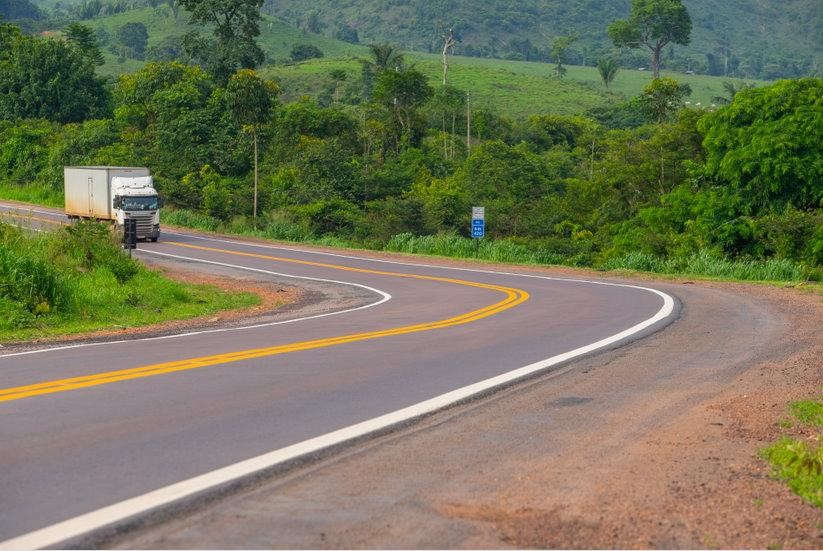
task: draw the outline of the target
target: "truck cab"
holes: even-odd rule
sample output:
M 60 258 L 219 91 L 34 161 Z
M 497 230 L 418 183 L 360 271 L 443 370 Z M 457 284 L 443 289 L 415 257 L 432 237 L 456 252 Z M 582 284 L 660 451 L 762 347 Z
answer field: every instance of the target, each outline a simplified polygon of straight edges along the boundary
M 161 200 L 154 187 L 151 176 L 128 177 L 122 176 L 114 176 L 112 180 L 113 202 L 112 206 L 118 228 L 123 228 L 126 219 L 135 219 L 137 223 L 137 235 L 139 239 L 146 239 L 154 242 L 158 240 L 160 232 L 159 212 L 161 205 Z

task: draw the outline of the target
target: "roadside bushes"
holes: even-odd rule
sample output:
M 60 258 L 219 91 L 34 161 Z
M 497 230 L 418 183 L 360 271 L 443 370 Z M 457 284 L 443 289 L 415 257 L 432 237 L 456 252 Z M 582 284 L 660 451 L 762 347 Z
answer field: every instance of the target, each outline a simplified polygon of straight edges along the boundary
M 65 237 L 57 242 L 70 255 L 79 262 L 80 271 L 86 270 L 103 269 L 108 270 L 117 280 L 121 284 L 125 283 L 135 277 L 140 270 L 140 265 L 134 260 L 124 255 L 119 245 L 115 240 L 108 225 L 90 221 L 81 221 L 64 228 Z
M 93 308 L 97 302 L 92 295 L 107 286 L 117 290 L 137 276 L 142 270 L 138 263 L 124 255 L 105 224 L 90 222 L 82 222 L 55 233 L 31 236 L 10 225 L 0 222 L 0 329 L 28 327 L 36 323 L 39 318 L 49 316 L 63 316 L 79 314 L 86 308 Z
M 28 238 L 15 228 L 0 222 L 0 328 L 28 326 L 38 316 L 56 312 L 61 313 L 73 310 L 75 305 L 73 290 L 67 275 L 48 259 L 48 255 L 44 254 L 48 240 L 42 237 Z

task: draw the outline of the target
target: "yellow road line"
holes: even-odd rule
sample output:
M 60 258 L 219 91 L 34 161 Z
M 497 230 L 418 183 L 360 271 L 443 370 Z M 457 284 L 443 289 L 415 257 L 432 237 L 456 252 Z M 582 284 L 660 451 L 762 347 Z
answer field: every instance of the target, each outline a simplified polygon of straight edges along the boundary
M 528 292 L 519 289 L 456 279 L 366 269 L 212 248 L 172 242 L 166 243 L 182 247 L 222 253 L 354 272 L 443 282 L 491 290 L 505 294 L 505 299 L 485 307 L 447 319 L 376 331 L 366 332 L 262 348 L 227 353 L 82 376 L 5 389 L 0 389 L 0 402 L 11 401 L 41 395 L 62 392 L 123 381 L 195 369 L 203 367 L 326 347 L 355 342 L 446 328 L 466 324 L 483 319 L 514 307 L 529 299 Z

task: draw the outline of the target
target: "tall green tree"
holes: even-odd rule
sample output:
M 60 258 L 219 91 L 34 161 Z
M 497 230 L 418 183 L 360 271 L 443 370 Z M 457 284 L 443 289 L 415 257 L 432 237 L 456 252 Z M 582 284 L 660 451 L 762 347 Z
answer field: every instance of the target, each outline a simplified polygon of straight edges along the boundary
M 117 33 L 117 37 L 121 44 L 126 47 L 133 58 L 138 59 L 143 59 L 148 41 L 148 32 L 145 24 L 138 22 L 129 22 L 118 28 Z
M 597 63 L 598 72 L 605 87 L 608 91 L 609 86 L 616 76 L 619 69 L 619 64 L 615 58 L 601 58 Z
M 689 44 L 692 25 L 688 12 L 680 0 L 633 0 L 628 20 L 617 20 L 608 26 L 607 33 L 617 47 L 639 48 L 644 46 L 652 52 L 652 66 L 655 79 L 659 78 L 660 74 L 661 53 L 664 47 L 670 43 L 685 45 Z
M 395 47 L 387 43 L 369 45 L 370 58 L 361 60 L 362 67 L 361 74 L 364 96 L 369 99 L 372 95 L 377 77 L 384 72 L 388 70 L 394 70 L 398 71 L 403 69 L 405 65 L 405 58 L 401 51 Z
M 685 98 L 691 94 L 691 88 L 686 84 L 679 84 L 674 79 L 668 78 L 657 78 L 646 86 L 640 98 L 640 102 L 648 116 L 660 123 L 668 119 L 684 105 Z
M 95 75 L 93 63 L 75 48 L 66 48 L 63 43 L 52 39 L 23 36 L 8 26 L 0 26 L 0 43 L 3 47 L 0 51 L 0 119 L 14 120 L 26 118 L 42 118 L 59 122 L 80 122 L 86 119 L 105 116 L 109 110 L 109 93 L 103 81 Z
M 369 49 L 371 56 L 369 63 L 374 69 L 375 75 L 387 70 L 400 70 L 404 68 L 405 60 L 403 53 L 395 47 L 386 43 L 374 44 L 369 45 Z
M 212 45 L 197 39 L 197 35 L 191 35 L 186 43 L 190 54 L 194 59 L 199 59 L 221 84 L 225 84 L 238 69 L 252 69 L 260 65 L 266 57 L 255 40 L 260 33 L 259 25 L 261 18 L 260 10 L 265 0 L 179 0 L 180 4 L 190 13 L 192 23 L 213 27 L 216 42 Z
M 104 61 L 103 55 L 98 45 L 97 38 L 93 30 L 87 26 L 77 23 L 73 23 L 68 26 L 64 32 L 64 37 L 69 44 L 76 48 L 83 54 L 93 63 L 98 66 L 103 65 Z
M 227 85 L 225 99 L 234 120 L 252 135 L 254 150 L 254 198 L 253 215 L 256 221 L 258 208 L 258 185 L 259 181 L 258 168 L 258 139 L 260 127 L 271 121 L 276 99 L 279 89 L 275 83 L 261 78 L 252 70 L 245 69 L 239 71 L 231 77 Z
M 566 69 L 563 65 L 566 61 L 568 51 L 572 44 L 579 39 L 579 35 L 572 33 L 571 35 L 559 36 L 553 40 L 550 54 L 555 63 L 555 74 L 559 79 L 566 75 Z
M 379 75 L 373 94 L 374 99 L 386 107 L 393 115 L 395 120 L 399 127 L 398 149 L 402 143 L 409 145 L 415 140 L 414 123 L 417 110 L 431 98 L 434 92 L 425 75 L 413 69 L 397 71 L 385 71 Z
M 823 150 L 820 145 L 823 141 L 823 79 L 781 80 L 772 86 L 739 91 L 729 106 L 707 115 L 700 121 L 700 128 L 707 134 L 704 143 L 708 156 L 706 166 L 709 176 L 729 184 L 741 193 L 753 208 L 761 210 L 772 205 L 778 207 L 788 204 L 800 209 L 823 208 Z

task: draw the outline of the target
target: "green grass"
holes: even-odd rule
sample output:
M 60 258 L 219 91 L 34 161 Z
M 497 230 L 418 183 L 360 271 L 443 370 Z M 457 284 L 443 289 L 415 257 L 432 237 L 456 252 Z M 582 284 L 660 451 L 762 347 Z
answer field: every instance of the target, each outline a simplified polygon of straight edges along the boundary
M 52 233 L 31 235 L 11 225 L 0 223 L 0 342 L 24 341 L 36 338 L 83 333 L 100 330 L 115 330 L 208 315 L 224 310 L 249 307 L 260 303 L 259 296 L 249 293 L 228 293 L 210 286 L 184 284 L 171 280 L 127 257 L 113 240 L 106 226 L 86 223 Z
M 815 427 L 823 427 L 823 394 L 817 400 L 806 400 L 793 402 L 789 404 L 789 409 L 793 416 L 803 424 Z
M 261 31 L 258 42 L 265 53 L 269 63 L 284 63 L 289 60 L 291 49 L 298 44 L 313 44 L 322 50 L 326 56 L 336 57 L 366 54 L 367 47 L 354 45 L 320 35 L 305 33 L 299 29 L 280 20 L 264 16 L 260 27 Z M 180 37 L 192 30 L 198 30 L 207 35 L 209 31 L 188 24 L 188 16 L 182 9 L 176 22 L 167 7 L 161 6 L 155 9 L 151 8 L 139 9 L 83 22 L 94 29 L 104 29 L 112 38 L 112 42 L 116 43 L 117 29 L 127 23 L 143 23 L 147 27 L 149 34 L 148 48 L 152 47 L 171 37 Z M 99 70 L 101 75 L 115 76 L 125 73 L 135 72 L 145 65 L 144 61 L 132 59 L 120 60 L 107 47 L 103 47 L 105 63 Z
M 512 61 L 454 56 L 450 63 L 449 83 L 471 93 L 474 108 L 490 109 L 514 117 L 524 117 L 536 113 L 579 114 L 591 108 L 605 105 L 639 95 L 652 78 L 648 71 L 620 70 L 609 91 L 603 87 L 597 70 L 591 67 L 569 66 L 567 76 L 561 80 L 552 76 L 553 66 L 543 63 Z M 263 74 L 278 81 L 284 89 L 284 100 L 293 100 L 303 95 L 317 96 L 330 82 L 330 73 L 334 70 L 343 70 L 349 75 L 348 82 L 356 81 L 360 73 L 360 58 L 365 58 L 365 53 L 356 57 L 315 59 L 297 64 L 265 67 Z M 709 107 L 715 96 L 725 96 L 724 78 L 696 75 L 689 75 L 663 72 L 664 76 L 669 76 L 692 87 L 691 103 Z M 408 58 L 418 70 L 427 75 L 431 84 L 437 87 L 442 81 L 442 68 L 440 58 L 432 54 L 410 53 Z
M 783 437 L 773 445 L 761 451 L 761 455 L 773 465 L 773 476 L 786 482 L 792 491 L 817 507 L 823 508 L 823 444 L 812 445 L 804 441 Z
M 239 217 L 228 223 L 201 213 L 185 210 L 166 210 L 162 212 L 163 223 L 207 231 L 284 241 L 298 242 L 345 248 L 364 248 L 411 254 L 480 260 L 503 263 L 535 265 L 568 265 L 581 267 L 595 267 L 605 271 L 647 272 L 677 276 L 701 277 L 726 280 L 768 282 L 774 283 L 801 282 L 819 279 L 820 273 L 788 260 L 736 261 L 717 256 L 708 251 L 701 251 L 686 258 L 664 259 L 642 253 L 633 253 L 597 266 L 592 266 L 585 252 L 552 248 L 536 243 L 525 243 L 504 239 L 498 240 L 484 239 L 479 242 L 450 233 L 420 236 L 407 233 L 395 235 L 386 244 L 357 241 L 333 236 L 316 236 L 301 226 L 284 220 L 262 217 L 256 230 L 247 218 Z
M 443 234 L 423 236 L 416 236 L 407 233 L 394 236 L 384 248 L 388 251 L 459 258 L 474 258 L 493 262 L 544 265 L 564 264 L 567 259 L 560 255 L 549 251 L 532 249 L 508 240 L 482 240 L 478 241 L 451 234 Z
M 62 190 L 53 190 L 41 185 L 35 185 L 21 186 L 13 184 L 0 182 L 0 198 L 10 200 L 61 208 L 64 206 L 64 199 Z
M 812 438 L 811 442 L 785 436 L 759 453 L 762 457 L 771 463 L 773 476 L 785 482 L 797 494 L 819 508 L 823 508 L 823 443 L 819 432 Z M 789 404 L 788 409 L 800 424 L 816 430 L 823 426 L 823 395 L 813 399 L 796 401 Z M 781 425 L 785 428 L 792 428 L 790 423 L 789 426 Z
M 633 252 L 607 261 L 600 267 L 605 270 L 623 270 L 649 272 L 663 274 L 704 276 L 714 278 L 749 281 L 798 282 L 813 280 L 820 280 L 820 270 L 809 268 L 786 259 L 752 260 L 732 260 L 715 254 L 709 251 L 703 250 L 684 258 L 662 258 L 642 252 Z

